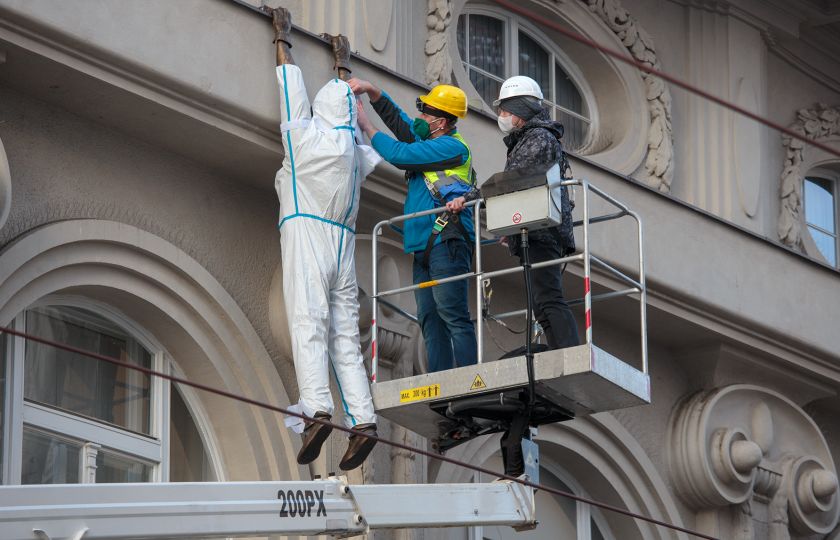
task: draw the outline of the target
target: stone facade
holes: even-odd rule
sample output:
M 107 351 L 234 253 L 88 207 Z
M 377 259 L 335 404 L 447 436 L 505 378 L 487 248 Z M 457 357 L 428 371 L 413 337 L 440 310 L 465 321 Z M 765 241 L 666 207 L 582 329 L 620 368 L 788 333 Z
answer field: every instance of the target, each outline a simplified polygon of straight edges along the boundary
M 351 37 L 355 75 L 375 81 L 410 112 L 417 94 L 436 82 L 457 82 L 470 95 L 472 110 L 460 125 L 481 180 L 504 166 L 504 151 L 494 118 L 470 84 L 455 43 L 458 18 L 465 12 L 496 14 L 550 39 L 570 65 L 590 108 L 596 142 L 572 158 L 573 171 L 635 209 L 644 223 L 652 404 L 539 428 L 544 482 L 722 539 L 838 538 L 840 438 L 840 336 L 837 331 L 840 276 L 803 243 L 802 177 L 816 164 L 840 162 L 616 62 L 491 2 L 457 0 L 383 1 L 182 0 L 175 11 L 169 1 L 52 3 L 48 0 L 0 0 L 0 324 L 5 325 L 42 298 L 86 298 L 117 310 L 155 338 L 183 376 L 285 407 L 297 399 L 283 299 L 273 178 L 282 156 L 270 21 L 257 9 L 263 4 L 289 6 L 296 22 L 294 53 L 312 92 L 333 73 L 321 32 L 341 32 Z M 835 53 L 840 44 L 818 32 L 837 2 L 709 0 L 530 0 L 518 4 L 595 40 L 839 149 Z M 300 440 L 284 428 L 281 417 L 197 395 L 192 409 L 216 478 L 227 480 L 299 479 L 335 471 L 346 440 L 334 434 L 321 458 L 308 468 L 294 463 Z M 685 535 L 540 493 L 540 538 L 677 539 Z M 401 171 L 383 164 L 364 183 L 357 246 L 363 345 L 370 356 L 371 229 L 381 219 L 400 214 L 405 190 Z M 474 473 L 381 446 L 352 482 L 473 482 Z M 424 353 L 418 327 L 387 305 L 377 314 L 382 379 L 402 377 L 422 370 Z M 595 342 L 631 364 L 639 362 L 636 300 L 596 303 L 592 311 Z M 630 272 L 637 256 L 628 227 L 598 226 L 590 237 L 595 253 Z M 379 244 L 380 287 L 394 287 L 411 281 L 411 260 L 389 232 Z M 497 435 L 471 441 L 451 451 L 453 456 L 491 467 L 499 466 Z M 381 538 L 507 538 L 513 531 L 396 531 Z M 519 278 L 494 280 L 493 312 L 522 308 Z M 485 354 L 492 359 L 517 346 L 520 338 L 494 325 L 485 332 Z M 415 446 L 429 443 L 401 426 L 385 424 L 380 434 Z M 570 264 L 564 281 L 569 298 L 582 297 L 581 269 Z M 486 246 L 483 253 L 491 269 L 511 264 L 502 247 Z M 402 295 L 393 300 L 399 310 L 414 312 L 413 297 Z M 599 287 L 617 288 L 609 274 L 595 273 Z M 14 449 L 4 457 L 4 482 L 15 458 Z

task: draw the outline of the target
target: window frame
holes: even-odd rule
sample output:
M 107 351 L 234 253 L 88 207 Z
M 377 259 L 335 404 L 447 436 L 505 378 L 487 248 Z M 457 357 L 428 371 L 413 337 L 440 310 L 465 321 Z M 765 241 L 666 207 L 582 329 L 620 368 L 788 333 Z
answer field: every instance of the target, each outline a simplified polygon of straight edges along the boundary
M 600 509 L 575 500 L 575 528 L 576 536 L 573 540 L 592 540 L 591 522 L 595 521 L 605 540 L 617 540 L 612 532 Z M 582 497 L 591 498 L 582 485 L 555 460 L 547 455 L 542 455 L 540 461 L 540 468 L 557 479 L 568 487 L 573 494 Z M 483 540 L 483 526 L 473 526 L 468 529 L 468 540 Z M 491 481 L 496 479 L 495 477 L 489 478 L 482 478 L 482 473 L 476 471 L 472 476 L 472 482 Z M 501 459 L 500 454 L 496 453 L 490 459 Z
M 834 238 L 834 263 L 831 267 L 840 268 L 840 171 L 825 166 L 812 168 L 803 176 L 802 199 L 802 217 L 806 231 L 814 245 L 817 254 L 828 264 L 831 264 L 825 257 L 816 245 L 816 241 L 811 233 L 812 228 L 824 234 Z M 833 213 L 835 232 L 832 233 L 815 224 L 808 222 L 807 217 L 807 206 L 808 202 L 805 193 L 805 184 L 810 178 L 824 180 L 830 182 L 832 187 L 833 209 Z
M 91 483 L 94 479 L 96 459 L 99 450 L 133 459 L 151 466 L 150 482 L 167 481 L 169 476 L 169 406 L 171 387 L 170 381 L 157 377 L 151 377 L 149 434 L 142 434 L 64 410 L 24 399 L 24 368 L 26 339 L 16 336 L 7 339 L 7 392 L 4 409 L 3 470 L 3 484 L 20 485 L 22 470 L 22 436 L 25 427 L 82 442 L 79 483 Z M 49 295 L 28 306 L 13 319 L 11 327 L 25 333 L 27 311 L 35 308 L 63 306 L 83 309 L 98 315 L 119 327 L 132 341 L 131 346 L 143 346 L 151 354 L 151 369 L 168 373 L 173 365 L 172 360 L 161 345 L 144 329 L 122 313 L 106 304 L 85 298 L 65 295 Z
M 556 99 L 556 65 L 560 65 L 571 79 L 581 96 L 584 107 L 588 117 L 559 105 L 547 97 L 545 101 L 551 105 L 553 111 L 556 110 L 585 122 L 588 126 L 582 147 L 592 140 L 598 124 L 597 108 L 592 105 L 595 103 L 594 94 L 580 71 L 564 51 L 554 44 L 550 38 L 536 26 L 527 21 L 507 13 L 481 6 L 467 6 L 457 15 L 466 17 L 464 38 L 466 58 L 461 58 L 457 45 L 457 20 L 455 25 L 456 43 L 454 49 L 459 56 L 458 60 L 461 64 L 467 76 L 467 81 L 471 86 L 470 69 L 501 83 L 507 78 L 519 73 L 519 31 L 521 30 L 549 54 L 549 71 L 550 93 L 553 99 Z M 505 77 L 501 78 L 473 65 L 469 61 L 469 40 L 470 30 L 469 15 L 476 15 L 490 17 L 502 22 L 504 30 L 504 53 Z M 481 99 L 486 108 L 492 112 L 491 104 Z

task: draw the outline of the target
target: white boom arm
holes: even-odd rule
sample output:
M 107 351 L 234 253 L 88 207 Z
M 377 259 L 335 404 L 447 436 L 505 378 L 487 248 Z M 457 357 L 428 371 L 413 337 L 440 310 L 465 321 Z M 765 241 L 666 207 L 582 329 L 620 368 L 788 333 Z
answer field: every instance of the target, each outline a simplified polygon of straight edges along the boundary
M 487 484 L 348 485 L 345 477 L 331 477 L 324 480 L 292 482 L 259 482 L 103 484 L 0 486 L 0 538 L 7 540 L 71 540 L 200 537 L 235 537 L 277 534 L 353 536 L 378 528 L 435 527 L 508 525 L 518 529 L 533 528 L 536 522 L 533 489 L 506 480 Z

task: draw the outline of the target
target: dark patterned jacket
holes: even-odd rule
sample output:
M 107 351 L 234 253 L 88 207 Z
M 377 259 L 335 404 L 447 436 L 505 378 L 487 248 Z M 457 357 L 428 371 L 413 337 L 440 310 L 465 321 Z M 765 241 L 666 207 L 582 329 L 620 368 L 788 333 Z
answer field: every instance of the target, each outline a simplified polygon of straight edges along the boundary
M 547 111 L 543 110 L 527 122 L 524 126 L 509 133 L 503 140 L 508 148 L 505 170 L 515 169 L 543 164 L 549 164 L 561 161 L 561 171 L 565 162 L 561 141 L 564 131 L 563 125 L 550 119 Z M 535 248 L 540 244 L 558 244 L 563 255 L 574 252 L 575 246 L 573 233 L 572 208 L 568 194 L 568 189 L 564 187 L 561 191 L 562 224 L 558 227 L 540 230 L 529 233 L 529 241 Z M 510 235 L 507 239 L 512 255 L 520 255 L 520 235 Z

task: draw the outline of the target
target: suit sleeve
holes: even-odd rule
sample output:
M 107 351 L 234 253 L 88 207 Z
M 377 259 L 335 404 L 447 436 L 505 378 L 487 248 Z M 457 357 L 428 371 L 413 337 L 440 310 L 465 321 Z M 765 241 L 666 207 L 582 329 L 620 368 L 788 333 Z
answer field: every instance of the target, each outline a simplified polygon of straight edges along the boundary
M 375 150 L 388 162 L 400 169 L 414 172 L 437 171 L 460 166 L 468 160 L 468 150 L 466 146 L 453 137 L 445 136 L 434 139 L 412 142 L 402 142 L 395 139 L 382 132 L 377 132 L 371 141 Z
M 300 68 L 292 64 L 283 64 L 276 67 L 276 73 L 280 89 L 281 109 L 281 114 L 282 122 L 285 123 L 295 120 L 302 119 L 307 119 L 311 117 L 311 108 Z
M 406 143 L 412 143 L 418 140 L 412 128 L 413 120 L 392 100 L 388 94 L 383 91 L 379 100 L 370 104 L 383 121 L 388 128 L 396 137 L 398 141 Z

